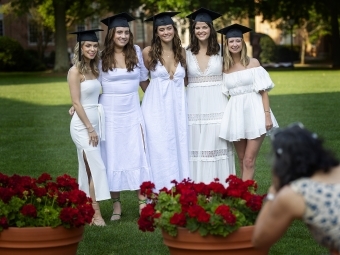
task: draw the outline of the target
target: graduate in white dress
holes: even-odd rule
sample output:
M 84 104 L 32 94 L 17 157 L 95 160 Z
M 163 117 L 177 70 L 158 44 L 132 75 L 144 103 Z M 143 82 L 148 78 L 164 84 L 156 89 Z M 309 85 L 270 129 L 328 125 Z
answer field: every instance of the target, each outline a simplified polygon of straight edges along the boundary
M 146 127 L 146 142 L 149 147 L 151 168 L 156 190 L 166 187 L 169 188 L 173 186 L 171 180 L 181 181 L 189 176 L 188 141 L 188 135 L 187 108 L 184 79 L 185 77 L 185 49 L 181 47 L 181 42 L 177 30 L 171 17 L 179 13 L 177 12 L 163 12 L 145 20 L 153 22 L 153 38 L 150 46 L 146 47 L 143 51 L 143 55 L 145 66 L 149 69 L 151 77 L 150 83 L 146 90 L 142 103 L 142 109 Z
M 73 60 L 74 65 L 70 68 L 67 79 L 69 85 L 72 102 L 75 111 L 71 119 L 70 128 L 71 137 L 77 148 L 78 161 L 79 165 L 78 178 L 79 188 L 92 198 L 92 203 L 95 213 L 91 225 L 106 226 L 101 214 L 98 201 L 110 199 L 108 184 L 105 167 L 101 157 L 100 144 L 105 138 L 104 124 L 104 116 L 102 106 L 98 104 L 98 99 L 101 88 L 101 86 L 97 78 L 99 76 L 98 63 L 99 59 L 98 52 L 98 39 L 95 33 L 100 29 L 90 30 L 71 33 L 77 35 L 77 43 L 74 50 L 75 54 Z
M 258 59 L 247 57 L 247 48 L 243 38 L 244 33 L 251 31 L 250 28 L 238 24 L 234 24 L 217 31 L 225 36 L 226 40 L 224 54 L 224 71 L 223 75 L 224 83 L 224 93 L 230 97 L 229 101 L 225 110 L 221 126 L 220 137 L 228 141 L 233 142 L 239 161 L 241 176 L 243 180 L 253 179 L 254 175 L 256 158 L 266 134 L 273 128 L 278 127 L 278 124 L 270 108 L 268 91 L 272 89 L 274 85 L 269 75 L 263 67 L 261 67 Z
M 133 35 L 130 30 L 128 22 L 135 19 L 127 13 L 121 13 L 102 20 L 100 21 L 108 27 L 108 31 L 106 36 L 99 66 L 100 72 L 99 80 L 102 85 L 102 93 L 98 102 L 103 105 L 105 113 L 105 119 L 106 141 L 101 144 L 102 148 L 102 155 L 107 171 L 109 186 L 113 203 L 113 212 L 111 220 L 119 220 L 121 217 L 120 191 L 136 190 L 139 201 L 139 210 L 146 206 L 146 198 L 140 194 L 140 185 L 145 181 L 152 181 L 147 149 L 145 126 L 140 105 L 139 93 L 138 92 L 140 85 L 144 91 L 149 82 L 148 71 L 143 64 L 142 52 L 139 46 L 133 44 Z
M 188 109 L 189 139 L 190 178 L 197 182 L 211 183 L 217 177 L 223 184 L 230 174 L 235 174 L 235 165 L 233 147 L 232 143 L 219 137 L 220 131 L 220 127 L 224 111 L 228 102 L 227 96 L 222 93 L 223 80 L 222 71 L 222 63 L 221 48 L 217 40 L 217 34 L 213 26 L 213 20 L 218 18 L 222 15 L 204 8 L 201 8 L 186 17 L 193 20 L 190 28 L 191 38 L 190 43 L 186 50 L 187 74 L 188 79 L 187 92 Z

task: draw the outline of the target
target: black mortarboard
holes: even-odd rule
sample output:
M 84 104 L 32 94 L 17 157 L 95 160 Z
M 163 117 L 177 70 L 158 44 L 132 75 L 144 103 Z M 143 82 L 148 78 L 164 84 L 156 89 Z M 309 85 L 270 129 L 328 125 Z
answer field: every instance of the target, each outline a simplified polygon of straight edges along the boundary
M 98 38 L 95 32 L 102 31 L 104 31 L 101 29 L 91 29 L 93 30 L 88 30 L 73 32 L 69 34 L 76 34 L 77 36 L 77 41 L 79 44 L 79 62 L 81 59 L 81 42 L 83 41 L 87 41 L 98 42 Z
M 173 25 L 174 23 L 171 17 L 175 16 L 176 15 L 181 12 L 164 12 L 157 14 L 145 20 L 146 21 L 153 21 L 154 28 L 159 26 L 168 25 Z
M 250 32 L 252 29 L 249 28 L 241 25 L 239 24 L 235 24 L 228 26 L 217 31 L 217 32 L 222 34 L 226 36 L 226 39 L 234 37 L 240 37 L 242 38 L 244 33 Z
M 136 19 L 129 14 L 125 12 L 119 14 L 118 14 L 117 14 L 101 20 L 101 22 L 107 26 L 108 26 L 108 31 L 113 28 L 118 27 L 129 27 L 128 21 L 129 22 Z
M 189 18 L 195 21 L 196 22 L 203 22 L 212 23 L 212 21 L 222 16 L 222 15 L 218 13 L 207 9 L 203 7 L 185 17 L 188 18 Z

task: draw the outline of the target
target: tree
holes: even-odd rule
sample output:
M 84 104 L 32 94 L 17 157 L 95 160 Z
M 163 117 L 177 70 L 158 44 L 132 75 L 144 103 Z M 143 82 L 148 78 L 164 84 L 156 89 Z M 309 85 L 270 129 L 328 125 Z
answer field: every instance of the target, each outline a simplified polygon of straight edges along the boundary
M 325 0 L 321 1 L 317 0 L 298 0 L 300 1 L 292 0 L 260 0 L 256 2 L 255 13 L 263 15 L 263 19 L 271 21 L 281 18 L 288 20 L 289 19 L 294 19 L 296 23 L 303 27 L 307 27 L 309 21 L 313 18 L 313 14 L 315 10 L 315 15 L 319 15 L 322 19 L 323 22 L 330 24 L 331 28 L 330 34 L 332 35 L 332 58 L 333 68 L 340 68 L 340 50 L 338 46 L 340 45 L 339 24 L 338 20 L 340 12 L 340 2 L 332 0 Z
M 47 7 L 43 10 L 48 10 L 45 14 L 54 20 L 54 27 L 55 31 L 54 35 L 55 43 L 55 60 L 54 71 L 59 72 L 67 70 L 69 67 L 69 61 L 67 53 L 67 28 L 76 22 L 81 21 L 89 17 L 106 13 L 110 11 L 114 12 L 125 11 L 129 10 L 130 8 L 134 8 L 140 5 L 139 0 L 112 1 L 113 0 L 12 0 L 10 3 L 18 15 L 26 14 L 30 9 L 35 8 L 39 9 L 42 6 Z

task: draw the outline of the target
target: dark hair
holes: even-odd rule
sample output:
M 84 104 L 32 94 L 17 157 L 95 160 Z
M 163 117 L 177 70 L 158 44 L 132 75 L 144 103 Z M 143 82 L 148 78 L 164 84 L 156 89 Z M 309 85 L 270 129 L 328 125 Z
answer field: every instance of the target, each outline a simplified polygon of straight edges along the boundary
M 331 168 L 339 165 L 339 160 L 335 157 L 331 151 L 326 150 L 323 146 L 323 140 L 319 138 L 316 134 L 311 132 L 304 128 L 302 124 L 300 123 L 291 125 L 284 129 L 279 130 L 272 135 L 272 146 L 274 157 L 273 168 L 273 172 L 279 181 L 279 189 L 293 181 L 302 177 L 309 177 L 318 171 L 329 172 Z
M 217 34 L 215 29 L 214 28 L 212 23 L 210 23 L 204 22 L 209 26 L 210 30 L 210 35 L 208 39 L 208 46 L 207 50 L 206 55 L 210 56 L 218 54 L 220 50 L 220 46 L 218 43 L 217 38 Z M 200 49 L 198 40 L 195 34 L 195 27 L 197 23 L 197 22 L 194 21 L 190 29 L 191 29 L 190 43 L 188 47 L 186 48 L 189 49 L 193 54 L 197 55 Z
M 114 28 L 108 31 L 110 32 L 106 35 L 104 43 L 104 49 L 101 54 L 102 64 L 102 71 L 104 72 L 108 72 L 108 70 L 113 71 L 112 64 L 115 69 L 116 67 L 115 53 L 114 50 L 115 48 L 114 39 L 116 28 Z M 125 61 L 127 69 L 128 72 L 133 71 L 136 66 L 138 65 L 138 59 L 136 51 L 134 47 L 133 40 L 133 35 L 130 30 L 129 33 L 130 34 L 128 43 L 124 46 L 123 51 L 125 55 Z
M 164 65 L 164 61 L 162 57 L 161 58 L 162 52 L 162 47 L 161 40 L 157 34 L 157 30 L 158 26 L 156 28 L 155 26 L 153 33 L 154 33 L 153 38 L 151 42 L 151 49 L 149 53 L 150 60 L 149 65 L 149 69 L 153 71 L 155 70 L 158 61 L 160 61 L 162 65 Z M 186 68 L 186 62 L 182 54 L 182 48 L 181 41 L 178 34 L 178 31 L 175 25 L 172 25 L 174 29 L 174 35 L 172 49 L 174 54 L 174 58 L 176 63 L 180 62 L 182 66 L 182 67 Z

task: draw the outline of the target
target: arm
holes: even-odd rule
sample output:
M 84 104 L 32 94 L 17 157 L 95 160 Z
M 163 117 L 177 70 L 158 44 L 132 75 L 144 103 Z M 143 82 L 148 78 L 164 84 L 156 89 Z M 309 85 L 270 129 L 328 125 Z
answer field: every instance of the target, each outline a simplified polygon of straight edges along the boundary
M 264 203 L 255 223 L 255 227 L 252 239 L 252 242 L 255 247 L 268 250 L 272 245 L 280 239 L 294 220 L 297 219 L 301 219 L 304 213 L 305 209 L 305 203 L 303 197 L 295 192 L 288 186 L 284 187 L 276 194 L 274 186 L 270 186 L 268 193 L 273 193 L 276 197 L 272 200 L 269 200 Z
M 70 69 L 68 76 L 68 81 L 70 92 L 72 103 L 75 111 L 79 117 L 80 119 L 84 124 L 88 132 L 89 136 L 89 144 L 91 144 L 91 142 L 93 146 L 97 146 L 98 142 L 98 136 L 87 116 L 85 112 L 83 107 L 80 102 L 80 78 L 81 80 L 78 70 L 74 67 Z
M 143 49 L 142 54 L 145 67 L 149 70 L 149 66 L 150 60 L 149 53 L 151 49 L 150 45 L 149 47 L 148 45 L 147 47 Z
M 140 75 L 141 79 L 140 82 L 140 86 L 144 94 L 150 82 L 148 76 L 149 76 L 149 72 L 148 67 L 145 63 L 149 63 L 149 58 L 148 54 L 150 49 L 150 47 L 148 47 L 144 49 L 146 51 L 141 52 L 140 48 L 137 45 L 137 52 L 140 65 Z
M 262 98 L 263 107 L 265 115 L 265 124 L 267 132 L 269 130 L 274 126 L 271 119 L 270 108 L 268 92 L 264 90 L 263 90 L 259 92 L 261 94 Z M 259 61 L 255 58 L 251 58 L 250 60 L 249 67 L 252 68 L 259 67 L 260 65 Z
M 271 118 L 270 108 L 268 92 L 266 91 L 260 91 L 262 98 L 263 107 L 265 115 L 265 123 L 266 129 L 267 131 L 271 129 L 273 126 L 273 124 Z

